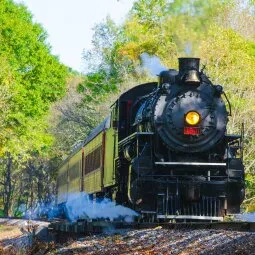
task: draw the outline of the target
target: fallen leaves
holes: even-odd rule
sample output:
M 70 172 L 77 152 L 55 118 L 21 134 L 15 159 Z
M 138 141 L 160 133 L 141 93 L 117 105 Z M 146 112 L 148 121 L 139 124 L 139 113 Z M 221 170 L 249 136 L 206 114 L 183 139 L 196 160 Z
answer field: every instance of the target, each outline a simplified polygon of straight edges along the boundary
M 153 229 L 131 230 L 124 230 L 116 235 L 98 235 L 83 238 L 74 242 L 57 250 L 54 254 L 70 255 L 68 254 L 91 255 L 158 255 L 177 254 L 181 255 L 200 254 L 255 254 L 255 242 L 255 233 L 217 230 L 173 230 L 158 228 Z M 245 244 L 249 241 L 249 245 Z

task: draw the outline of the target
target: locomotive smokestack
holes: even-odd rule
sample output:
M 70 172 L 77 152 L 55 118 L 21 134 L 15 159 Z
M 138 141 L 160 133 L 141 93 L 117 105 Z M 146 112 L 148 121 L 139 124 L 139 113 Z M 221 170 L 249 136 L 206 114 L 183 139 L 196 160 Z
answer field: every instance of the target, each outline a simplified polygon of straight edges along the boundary
M 180 73 L 185 72 L 191 70 L 195 70 L 199 71 L 199 67 L 200 59 L 198 58 L 180 58 L 178 59 L 179 61 L 179 69 Z
M 179 58 L 179 76 L 181 80 L 185 83 L 191 84 L 198 85 L 200 84 L 199 71 L 199 67 L 200 59 L 198 58 Z

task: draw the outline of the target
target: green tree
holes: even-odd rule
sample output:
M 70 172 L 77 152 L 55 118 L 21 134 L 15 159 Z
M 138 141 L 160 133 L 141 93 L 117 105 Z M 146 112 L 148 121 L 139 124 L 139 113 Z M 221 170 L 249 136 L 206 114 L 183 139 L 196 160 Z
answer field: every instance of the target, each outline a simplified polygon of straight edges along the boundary
M 255 57 L 253 51 L 255 44 L 244 37 L 232 29 L 227 29 L 215 25 L 211 27 L 209 32 L 200 45 L 200 55 L 212 80 L 217 84 L 222 84 L 232 104 L 232 115 L 228 128 L 229 133 L 240 133 L 241 123 L 244 123 L 245 129 L 245 141 L 244 162 L 246 167 L 247 187 L 247 208 L 254 208 L 254 199 L 249 199 L 255 197 L 255 184 L 254 180 L 255 172 L 255 162 L 254 158 L 255 152 L 255 141 L 254 137 L 255 127 L 255 96 L 255 75 L 253 71 L 255 67 Z
M 4 202 L 5 214 L 8 215 L 10 210 L 15 181 L 12 176 L 18 168 L 21 172 L 25 164 L 34 152 L 41 153 L 48 149 L 52 142 L 52 138 L 46 131 L 48 126 L 47 121 L 48 110 L 53 102 L 62 97 L 65 93 L 65 87 L 67 72 L 67 68 L 59 62 L 55 56 L 51 55 L 50 48 L 46 41 L 47 37 L 46 33 L 42 27 L 38 24 L 33 22 L 32 16 L 23 4 L 16 4 L 11 0 L 0 0 L 0 78 L 1 90 L 3 93 L 0 97 L 0 104 L 3 106 L 0 111 L 1 116 L 0 129 L 0 151 L 2 158 L 1 172 L 4 185 L 2 192 L 2 197 Z

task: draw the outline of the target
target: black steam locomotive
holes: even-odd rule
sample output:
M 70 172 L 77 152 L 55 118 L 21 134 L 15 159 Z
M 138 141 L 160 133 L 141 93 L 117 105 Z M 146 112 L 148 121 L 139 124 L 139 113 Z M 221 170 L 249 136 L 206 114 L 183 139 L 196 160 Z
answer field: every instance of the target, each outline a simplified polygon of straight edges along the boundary
M 139 85 L 126 92 L 112 105 L 111 114 L 102 124 L 92 131 L 81 147 L 65 162 L 71 162 L 73 156 L 80 160 L 77 176 L 80 175 L 80 182 L 72 182 L 72 191 L 76 184 L 78 191 L 85 191 L 95 198 L 108 197 L 119 203 L 132 208 L 140 213 L 142 217 L 150 219 L 185 220 L 222 220 L 225 215 L 238 213 L 244 197 L 244 168 L 242 160 L 243 146 L 243 128 L 240 135 L 227 134 L 226 127 L 231 111 L 231 106 L 221 85 L 213 85 L 203 71 L 199 70 L 199 58 L 179 58 L 179 71 L 171 69 L 160 73 L 158 82 Z M 64 165 L 59 176 L 59 203 L 66 202 L 62 195 L 69 192 L 65 185 L 75 179 L 75 164 L 69 168 Z M 63 176 L 67 176 L 68 182 L 63 181 Z

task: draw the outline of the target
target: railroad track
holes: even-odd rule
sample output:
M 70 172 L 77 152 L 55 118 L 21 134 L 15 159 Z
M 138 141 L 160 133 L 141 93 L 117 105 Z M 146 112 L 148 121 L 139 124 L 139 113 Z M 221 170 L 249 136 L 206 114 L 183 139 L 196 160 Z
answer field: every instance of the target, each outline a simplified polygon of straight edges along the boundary
M 134 229 L 146 229 L 150 228 L 175 229 L 177 230 L 182 229 L 191 229 L 189 230 L 202 229 L 227 230 L 255 232 L 255 222 L 243 222 L 239 221 L 237 222 L 231 221 L 227 222 L 203 222 L 169 223 L 163 223 L 137 222 L 111 221 L 99 221 L 101 220 L 93 221 L 80 221 L 73 223 L 63 220 L 48 221 L 46 220 L 29 220 L 17 218 L 4 218 L 0 219 L 0 223 L 6 223 L 10 225 L 15 225 L 24 226 L 28 224 L 32 225 L 40 225 L 48 229 L 48 233 L 54 232 L 58 233 L 58 232 L 74 234 L 97 234 L 106 232 L 109 230 Z
M 95 234 L 100 233 L 106 232 L 110 229 L 114 230 L 123 229 L 145 229 L 152 228 L 175 229 L 206 229 L 223 230 L 244 231 L 255 232 L 255 222 L 199 222 L 177 223 L 149 223 L 145 222 L 141 223 L 136 222 L 132 223 L 123 222 L 97 221 L 83 221 L 72 223 L 64 221 L 58 222 L 52 222 L 49 226 L 49 231 L 55 231 L 73 233 Z

